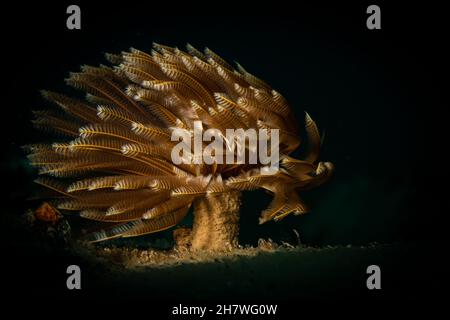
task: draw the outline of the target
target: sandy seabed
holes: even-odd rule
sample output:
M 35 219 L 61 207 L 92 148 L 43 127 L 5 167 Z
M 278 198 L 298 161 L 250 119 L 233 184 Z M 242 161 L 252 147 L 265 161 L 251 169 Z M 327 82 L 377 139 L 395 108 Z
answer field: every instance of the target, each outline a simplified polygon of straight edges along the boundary
M 221 262 L 225 261 L 230 262 L 237 259 L 245 257 L 249 258 L 264 254 L 274 254 L 282 252 L 292 252 L 300 250 L 312 250 L 313 248 L 292 245 L 287 243 L 278 244 L 270 240 L 259 239 L 257 247 L 247 246 L 240 246 L 234 249 L 223 251 L 193 251 L 186 248 L 175 248 L 170 250 L 148 249 L 142 249 L 126 247 L 100 247 L 88 244 L 82 244 L 77 246 L 81 252 L 88 252 L 89 255 L 105 262 L 111 262 L 116 265 L 120 265 L 128 268 L 141 267 L 153 267 L 158 268 L 171 267 L 177 265 L 203 263 Z

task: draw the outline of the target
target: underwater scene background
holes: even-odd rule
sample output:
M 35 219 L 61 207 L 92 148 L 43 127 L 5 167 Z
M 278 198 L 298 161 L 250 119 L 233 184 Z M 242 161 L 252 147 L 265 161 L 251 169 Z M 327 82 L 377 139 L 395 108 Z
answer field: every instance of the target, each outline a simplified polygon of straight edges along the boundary
M 10 25 L 4 37 L 4 76 L 7 80 L 4 92 L 8 98 L 3 100 L 1 177 L 3 186 L 4 205 L 0 216 L 4 273 L 11 291 L 21 295 L 71 297 L 81 298 L 124 294 L 145 299 L 218 299 L 223 298 L 280 299 L 352 297 L 356 299 L 417 298 L 440 287 L 439 249 L 444 235 L 444 216 L 448 211 L 447 188 L 436 182 L 446 180 L 445 145 L 439 139 L 446 136 L 443 75 L 446 56 L 439 10 L 382 5 L 382 30 L 368 30 L 365 25 L 367 4 L 295 7 L 267 5 L 248 8 L 225 5 L 225 9 L 204 9 L 195 11 L 188 7 L 158 4 L 119 6 L 112 5 L 96 6 L 81 1 L 82 30 L 65 29 L 66 4 L 32 5 L 23 10 L 13 5 L 8 14 L 18 16 L 20 26 Z M 40 96 L 40 89 L 67 92 L 63 79 L 84 64 L 97 65 L 105 62 L 103 53 L 126 50 L 131 47 L 150 52 L 152 41 L 182 48 L 187 42 L 198 48 L 209 47 L 229 61 L 235 60 L 283 94 L 301 123 L 305 110 L 312 116 L 325 136 L 320 158 L 335 163 L 335 174 L 327 184 L 303 194 L 304 201 L 312 207 L 312 212 L 301 216 L 289 216 L 281 221 L 258 225 L 258 215 L 269 205 L 270 197 L 261 191 L 245 193 L 241 210 L 240 245 L 256 245 L 259 238 L 270 238 L 279 243 L 284 242 L 307 247 L 322 248 L 294 256 L 262 257 L 258 259 L 211 265 L 178 267 L 174 270 L 156 270 L 149 274 L 126 274 L 114 281 L 103 266 L 95 266 L 63 251 L 42 245 L 21 227 L 18 216 L 40 204 L 40 200 L 28 200 L 35 191 L 36 172 L 30 167 L 20 146 L 51 138 L 31 127 L 32 110 L 43 108 L 46 103 Z M 116 240 L 113 245 L 144 247 L 151 245 L 165 249 L 173 240 L 169 231 L 124 241 Z M 65 290 L 65 265 L 77 262 L 86 276 L 86 285 L 79 293 Z M 383 291 L 370 293 L 365 286 L 365 267 L 377 263 L 383 271 Z M 157 296 L 152 295 L 155 288 L 159 290 Z M 193 223 L 187 218 L 184 224 Z

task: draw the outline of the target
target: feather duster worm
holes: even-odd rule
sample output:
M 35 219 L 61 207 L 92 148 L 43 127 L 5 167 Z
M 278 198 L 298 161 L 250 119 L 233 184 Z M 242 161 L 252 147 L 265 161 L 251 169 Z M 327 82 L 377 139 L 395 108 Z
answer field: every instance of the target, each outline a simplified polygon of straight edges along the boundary
M 67 84 L 86 93 L 86 98 L 81 100 L 45 90 L 42 95 L 56 106 L 55 110 L 36 112 L 37 118 L 33 123 L 38 127 L 51 130 L 68 138 L 60 142 L 27 146 L 30 161 L 43 177 L 36 182 L 58 193 L 57 209 L 79 212 L 81 217 L 108 223 L 105 228 L 89 235 L 92 242 L 121 237 L 132 237 L 167 229 L 179 223 L 193 206 L 194 221 L 192 230 L 183 233 L 183 240 L 194 250 L 225 250 L 237 246 L 240 199 L 241 191 L 263 188 L 273 195 L 272 203 L 261 214 L 260 223 L 281 219 L 291 213 L 297 215 L 309 211 L 298 192 L 318 186 L 329 178 L 334 166 L 328 162 L 318 162 L 320 138 L 317 126 L 307 113 L 305 119 L 309 147 L 302 161 L 288 155 L 300 145 L 297 123 L 289 106 L 282 95 L 238 65 L 236 70 L 208 48 L 201 52 L 189 45 L 185 51 L 156 44 L 150 55 L 135 49 L 116 55 L 107 53 L 106 57 L 113 66 L 83 66 L 80 73 L 70 73 Z M 194 121 L 201 121 L 204 128 L 214 128 L 223 133 L 227 129 L 279 129 L 279 170 L 274 175 L 261 174 L 262 164 L 239 163 L 229 164 L 183 163 L 176 165 L 171 160 L 171 151 L 176 143 L 170 139 L 173 128 L 181 128 L 192 132 Z

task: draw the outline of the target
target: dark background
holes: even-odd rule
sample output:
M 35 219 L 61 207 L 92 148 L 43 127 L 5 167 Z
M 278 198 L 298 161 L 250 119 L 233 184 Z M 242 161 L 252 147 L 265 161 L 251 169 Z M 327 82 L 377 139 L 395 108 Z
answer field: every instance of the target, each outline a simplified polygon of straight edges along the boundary
M 321 160 L 335 163 L 335 175 L 329 183 L 302 195 L 314 211 L 304 216 L 287 218 L 281 222 L 257 226 L 257 217 L 271 199 L 262 192 L 245 194 L 242 212 L 241 243 L 254 245 L 259 237 L 290 242 L 294 239 L 293 228 L 298 231 L 303 244 L 311 246 L 342 245 L 393 244 L 412 248 L 408 256 L 420 263 L 411 269 L 402 265 L 402 259 L 386 260 L 399 273 L 403 270 L 413 277 L 422 277 L 416 271 L 438 278 L 442 271 L 438 256 L 446 234 L 444 218 L 449 212 L 448 198 L 447 127 L 448 52 L 444 45 L 448 38 L 443 7 L 436 5 L 387 4 L 376 2 L 381 8 L 382 30 L 367 30 L 366 25 L 366 7 L 373 3 L 302 5 L 294 6 L 279 2 L 248 4 L 226 2 L 199 5 L 151 2 L 95 5 L 84 1 L 76 3 L 81 7 L 82 30 L 66 30 L 66 3 L 22 5 L 16 4 L 2 12 L 12 20 L 3 19 L 3 77 L 5 81 L 1 133 L 3 138 L 1 174 L 5 197 L 2 224 L 2 246 L 13 258 L 9 268 L 16 272 L 11 279 L 12 285 L 24 269 L 18 264 L 36 260 L 36 253 L 29 253 L 20 243 L 25 234 L 9 225 L 16 216 L 39 203 L 25 201 L 32 193 L 35 173 L 28 165 L 19 147 L 27 143 L 40 141 L 45 137 L 31 127 L 31 111 L 45 107 L 45 101 L 40 98 L 39 89 L 45 89 L 67 92 L 63 80 L 70 71 L 77 71 L 82 64 L 97 65 L 104 62 L 103 53 L 125 51 L 131 46 L 148 52 L 153 42 L 183 48 L 187 41 L 198 48 L 208 47 L 231 62 L 237 61 L 249 71 L 262 78 L 286 97 L 300 122 L 305 110 L 314 118 L 322 131 L 326 131 Z M 36 268 L 48 275 L 57 271 L 55 265 L 62 264 L 56 254 L 47 253 Z M 35 278 L 34 288 L 51 295 L 61 289 L 51 277 L 40 281 Z M 422 282 L 423 291 L 435 290 L 428 287 L 440 281 Z M 143 238 L 150 242 L 159 237 L 170 237 L 170 233 Z M 65 278 L 60 273 L 55 279 Z

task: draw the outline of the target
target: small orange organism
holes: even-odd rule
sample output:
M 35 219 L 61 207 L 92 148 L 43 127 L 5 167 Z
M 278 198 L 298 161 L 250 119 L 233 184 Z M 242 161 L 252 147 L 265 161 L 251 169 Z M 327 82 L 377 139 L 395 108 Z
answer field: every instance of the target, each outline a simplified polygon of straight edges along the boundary
M 56 224 L 59 220 L 61 216 L 60 212 L 49 204 L 48 202 L 44 202 L 40 207 L 35 210 L 34 215 L 35 218 L 40 221 L 47 222 L 52 224 Z

